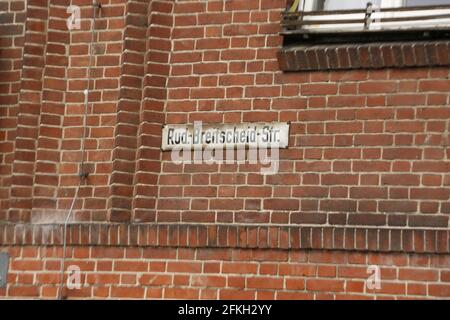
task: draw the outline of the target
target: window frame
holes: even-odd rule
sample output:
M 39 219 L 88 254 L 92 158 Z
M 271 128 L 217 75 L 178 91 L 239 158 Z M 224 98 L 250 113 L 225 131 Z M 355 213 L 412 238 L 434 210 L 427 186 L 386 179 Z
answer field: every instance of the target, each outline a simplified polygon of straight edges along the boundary
M 321 11 L 315 11 L 310 14 L 306 12 L 298 12 L 298 6 L 304 4 L 299 0 L 295 0 L 282 15 L 282 24 L 283 47 L 279 50 L 278 58 L 281 70 L 288 72 L 330 70 L 369 69 L 444 66 L 450 66 L 450 25 L 446 19 L 442 26 L 417 25 L 411 22 L 409 28 L 384 28 L 383 23 L 398 23 L 405 20 L 409 22 L 419 21 L 423 19 L 424 12 L 435 10 L 431 15 L 432 25 L 436 22 L 440 22 L 443 18 L 450 20 L 450 14 L 440 15 L 442 9 L 450 12 L 450 5 L 432 5 L 425 9 L 413 8 L 415 15 L 411 17 L 407 16 L 411 10 L 403 8 L 399 9 L 382 9 L 376 13 L 386 14 L 375 22 L 377 15 L 369 15 L 367 9 L 343 10 L 331 10 L 331 13 L 323 15 Z M 313 25 L 336 25 L 336 21 L 332 15 L 341 17 L 341 25 L 351 23 L 358 27 L 351 30 L 337 27 L 319 30 L 312 30 L 307 27 Z M 360 16 L 345 21 L 341 16 L 355 13 Z M 366 29 L 366 22 L 367 14 L 372 20 Z M 318 16 L 323 16 L 321 21 L 313 20 Z M 369 28 L 380 24 L 381 28 Z
M 299 6 L 298 8 L 299 12 L 300 10 L 311 11 L 316 10 L 319 0 L 300 0 Z M 381 0 L 381 8 L 397 8 L 405 6 L 406 2 L 406 0 Z M 302 7 L 302 3 L 304 3 L 304 7 Z M 324 2 L 326 0 L 320 0 Z
M 323 33 L 335 34 L 344 33 L 369 33 L 373 31 L 386 32 L 394 32 L 405 33 L 430 31 L 434 33 L 438 32 L 447 35 L 450 31 L 450 4 L 424 6 L 424 9 L 417 9 L 420 7 L 411 7 L 410 11 L 406 5 L 406 0 L 382 0 L 380 7 L 376 6 L 368 7 L 364 9 L 360 8 L 352 9 L 347 8 L 328 10 L 318 9 L 317 3 L 321 2 L 322 4 L 325 0 L 296 0 L 290 9 L 285 13 L 292 16 L 287 16 L 284 22 L 294 21 L 298 19 L 293 29 L 300 33 L 306 34 Z M 298 18 L 295 18 L 296 13 Z

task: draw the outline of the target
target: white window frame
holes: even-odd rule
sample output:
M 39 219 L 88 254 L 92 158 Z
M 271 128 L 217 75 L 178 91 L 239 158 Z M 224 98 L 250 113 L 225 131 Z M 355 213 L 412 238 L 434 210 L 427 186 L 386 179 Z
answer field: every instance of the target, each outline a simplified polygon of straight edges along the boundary
M 305 5 L 304 10 L 307 11 L 313 11 L 316 6 L 316 4 L 318 0 L 302 0 L 304 1 L 300 1 L 299 7 L 299 11 L 303 11 L 303 2 Z M 404 5 L 406 1 L 402 0 L 382 0 L 381 5 L 382 8 L 393 7 L 400 7 Z M 371 1 L 366 1 L 369 2 Z
M 441 26 L 450 27 L 450 19 L 416 21 L 409 23 L 401 22 L 384 23 L 383 25 L 377 21 L 377 19 L 399 17 L 411 17 L 431 14 L 429 10 L 416 10 L 396 12 L 377 12 L 375 7 L 374 13 L 372 15 L 372 23 L 369 27 L 369 30 L 397 30 L 416 29 L 420 28 Z M 357 26 L 349 24 L 338 24 L 316 24 L 308 26 L 306 28 L 313 31 L 325 31 L 329 30 L 340 31 L 338 30 L 346 31 L 350 30 L 354 31 L 361 30 L 361 26 Z M 315 11 L 315 9 L 319 0 L 300 0 L 298 10 L 307 12 L 310 11 Z M 406 0 L 382 0 L 381 4 L 381 8 L 397 8 L 402 7 L 406 4 Z M 327 16 L 328 19 L 336 19 L 336 22 L 345 19 L 360 19 L 365 18 L 359 14 L 337 15 L 329 14 Z M 323 19 L 324 16 L 319 15 L 307 17 L 307 20 L 311 21 Z M 440 10 L 439 13 L 450 13 L 450 9 L 448 10 Z

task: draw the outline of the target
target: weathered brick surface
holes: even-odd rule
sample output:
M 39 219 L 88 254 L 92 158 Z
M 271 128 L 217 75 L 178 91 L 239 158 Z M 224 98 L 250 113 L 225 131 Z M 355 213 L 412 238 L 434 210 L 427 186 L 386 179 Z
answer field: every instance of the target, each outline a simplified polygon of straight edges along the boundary
M 273 6 L 257 5 L 251 10 L 242 8 L 234 2 L 187 2 L 176 3 L 174 14 L 175 23 L 166 109 L 167 123 L 189 123 L 199 119 L 208 122 L 265 121 L 291 121 L 290 148 L 281 152 L 281 165 L 279 175 L 259 177 L 259 168 L 245 165 L 197 166 L 172 164 L 168 154 L 164 154 L 159 184 L 160 192 L 156 222 L 193 221 L 186 211 L 197 211 L 200 223 L 201 212 L 213 216 L 218 223 L 227 210 L 231 221 L 241 221 L 247 217 L 246 223 L 277 222 L 296 224 L 332 224 L 335 214 L 343 214 L 342 223 L 351 225 L 435 227 L 448 228 L 447 204 L 450 194 L 450 188 L 446 182 L 450 164 L 448 160 L 448 68 L 425 68 L 337 71 L 282 73 L 276 57 L 283 39 L 279 35 L 279 15 L 284 1 L 274 2 Z M 199 187 L 207 183 L 209 187 L 192 194 L 192 186 Z M 441 45 L 428 44 L 436 51 Z
M 23 56 L 24 50 L 25 20 L 26 13 L 24 1 L 3 1 L 0 5 L 0 110 L 0 220 L 8 220 L 8 210 L 11 204 L 10 200 L 12 196 L 11 190 L 15 143 L 17 133 L 18 119 L 17 119 L 20 86 L 22 75 Z
M 179 1 L 165 0 L 103 1 L 96 17 L 96 31 L 92 34 L 92 6 L 82 0 L 16 1 L 0 1 L 0 250 L 9 252 L 12 257 L 9 285 L 0 294 L 9 297 L 28 296 L 52 298 L 57 295 L 64 221 L 78 187 L 84 130 L 84 89 L 90 87 L 84 158 L 89 177 L 82 183 L 74 208 L 73 222 L 68 229 L 68 262 L 79 265 L 83 272 L 84 289 L 67 293 L 69 297 L 144 298 L 233 298 L 256 299 L 312 298 L 317 299 L 360 298 L 449 297 L 449 275 L 450 153 L 448 149 L 450 120 L 448 67 L 419 63 L 407 68 L 381 68 L 378 48 L 388 60 L 390 52 L 375 46 L 362 56 L 375 57 L 365 70 L 332 70 L 285 73 L 277 55 L 282 47 L 279 18 L 286 1 L 276 0 Z M 237 164 L 217 165 L 173 164 L 168 153 L 160 152 L 162 124 L 192 123 L 197 120 L 212 123 L 274 121 L 291 122 L 289 149 L 280 151 L 280 173 L 268 177 L 260 174 L 261 165 Z M 369 292 L 364 285 L 367 265 L 381 265 L 383 284 L 380 292 Z M 81 30 L 66 31 L 67 5 L 78 4 L 82 10 Z M 329 67 L 361 63 L 350 49 L 348 58 L 339 47 L 327 63 Z M 315 52 L 306 50 L 297 61 L 309 66 L 325 63 Z M 440 59 L 449 52 L 437 44 L 427 59 Z M 95 40 L 89 77 L 89 45 L 93 35 Z M 421 59 L 419 45 L 415 57 Z
M 363 253 L 336 251 L 331 255 L 323 251 L 224 249 L 102 247 L 67 247 L 67 264 L 80 267 L 82 274 L 82 285 L 80 290 L 64 290 L 64 297 L 71 299 L 80 298 L 181 299 L 405 299 L 446 298 L 449 294 L 449 256 Z M 49 299 L 56 298 L 58 289 L 61 247 L 46 247 L 25 246 L 21 247 L 3 247 L 12 256 L 7 288 L 0 290 L 1 297 L 40 297 Z M 381 289 L 368 289 L 365 282 L 368 276 L 367 265 L 380 265 L 381 275 Z

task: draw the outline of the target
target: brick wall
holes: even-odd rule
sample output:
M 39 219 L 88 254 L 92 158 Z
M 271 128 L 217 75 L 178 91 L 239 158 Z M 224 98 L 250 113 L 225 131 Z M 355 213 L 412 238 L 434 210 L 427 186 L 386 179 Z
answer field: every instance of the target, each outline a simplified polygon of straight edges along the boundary
M 0 220 L 7 220 L 7 212 L 10 203 L 9 201 L 11 194 L 10 190 L 12 173 L 12 164 L 14 157 L 14 142 L 16 134 L 18 104 L 20 85 L 23 50 L 25 27 L 25 6 L 24 1 L 1 1 L 0 6 L 0 100 L 1 107 L 0 110 Z
M 276 56 L 282 41 L 279 35 L 279 15 L 285 1 L 261 1 L 179 2 L 174 11 L 175 25 L 166 111 L 168 123 L 191 123 L 195 121 L 226 123 L 262 121 L 291 121 L 290 148 L 281 152 L 281 174 L 264 177 L 259 174 L 259 167 L 247 165 L 229 165 L 203 166 L 195 165 L 173 166 L 168 153 L 163 155 L 162 171 L 159 182 L 158 221 L 274 223 L 281 224 L 339 224 L 385 226 L 448 227 L 449 199 L 449 144 L 448 68 L 281 73 Z
M 80 265 L 83 273 L 83 290 L 65 292 L 67 296 L 99 297 L 196 298 L 342 298 L 351 293 L 353 298 L 449 297 L 450 142 L 449 69 L 444 67 L 282 72 L 277 57 L 283 42 L 280 32 L 280 14 L 287 1 L 275 0 L 178 1 L 166 0 L 102 0 L 102 9 L 97 9 L 94 34 L 90 1 L 76 0 L 26 1 L 0 2 L 0 116 L 0 249 L 12 255 L 9 287 L 0 291 L 5 296 L 56 297 L 62 252 L 62 226 L 77 191 L 83 146 L 85 103 L 84 90 L 90 86 L 84 163 L 90 177 L 82 181 L 68 235 L 68 263 Z M 198 119 L 206 123 L 232 123 L 270 121 L 291 122 L 289 148 L 280 152 L 280 173 L 268 176 L 260 175 L 260 165 L 239 164 L 227 165 L 174 165 L 168 152 L 160 152 L 162 124 L 192 123 Z M 382 266 L 382 290 L 370 293 L 363 284 L 368 264 Z M 66 30 L 67 6 L 80 5 L 82 21 L 80 30 Z M 92 58 L 88 46 L 95 38 Z M 242 274 L 232 274 L 237 267 L 244 269 Z M 87 74 L 91 58 L 91 80 Z
M 448 298 L 450 275 L 448 258 L 429 255 L 401 254 L 354 253 L 337 251 L 332 254 L 321 251 L 305 251 L 209 249 L 173 248 L 101 247 L 77 247 L 68 249 L 68 263 L 80 266 L 82 270 L 82 288 L 78 290 L 66 290 L 66 298 L 89 298 L 206 299 L 376 299 L 415 298 Z M 25 246 L 5 248 L 15 256 L 10 263 L 8 297 L 29 297 L 56 298 L 59 280 L 60 247 L 41 247 Z M 380 265 L 382 280 L 380 290 L 366 289 L 367 264 Z M 5 289 L 0 289 L 0 297 L 5 295 Z

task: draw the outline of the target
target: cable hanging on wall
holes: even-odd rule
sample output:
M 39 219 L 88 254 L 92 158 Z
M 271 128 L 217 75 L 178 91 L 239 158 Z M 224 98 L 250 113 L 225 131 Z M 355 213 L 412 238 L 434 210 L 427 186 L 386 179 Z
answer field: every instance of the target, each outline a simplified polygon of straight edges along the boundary
M 73 199 L 64 223 L 63 230 L 63 248 L 61 265 L 60 276 L 60 285 L 58 295 L 59 300 L 63 299 L 64 278 L 66 257 L 67 237 L 67 227 L 72 215 L 79 192 L 83 182 L 89 177 L 89 173 L 86 167 L 85 158 L 86 153 L 85 146 L 85 142 L 87 135 L 87 118 L 89 107 L 89 100 L 90 86 L 92 78 L 91 70 L 92 68 L 92 62 L 94 51 L 94 44 L 96 40 L 95 34 L 96 28 L 95 29 L 96 21 L 96 11 L 101 9 L 101 4 L 95 2 L 92 4 L 93 8 L 91 31 L 91 40 L 89 44 L 89 59 L 87 71 L 87 89 L 84 90 L 84 104 L 83 127 L 83 134 L 81 144 L 81 156 L 79 172 L 79 182 Z

